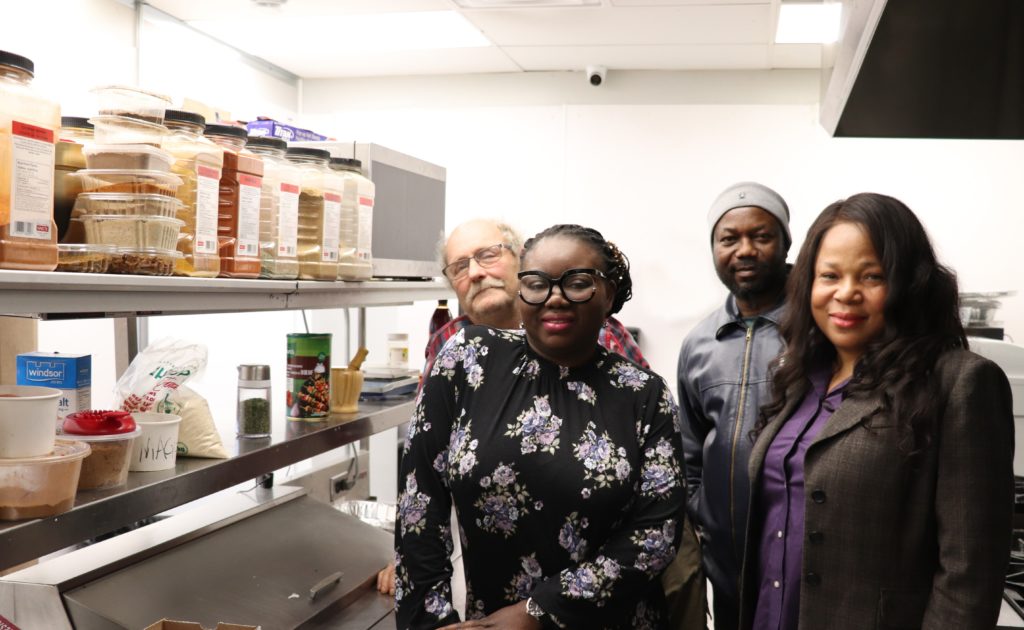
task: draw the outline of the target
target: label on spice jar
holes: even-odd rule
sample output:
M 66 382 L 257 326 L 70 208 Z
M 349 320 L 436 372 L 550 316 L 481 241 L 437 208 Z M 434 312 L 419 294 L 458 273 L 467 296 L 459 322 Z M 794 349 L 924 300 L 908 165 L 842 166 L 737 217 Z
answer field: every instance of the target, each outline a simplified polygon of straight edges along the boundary
M 216 169 L 205 166 L 198 166 L 197 173 L 195 245 L 193 252 L 203 254 L 218 254 L 217 222 L 220 172 Z
M 16 121 L 11 122 L 12 165 L 10 199 L 10 235 L 45 240 L 52 240 L 53 197 L 55 154 L 54 131 Z
M 365 262 L 369 262 L 371 258 L 372 226 L 372 218 L 374 199 L 371 197 L 360 195 L 358 199 L 358 226 L 357 249 L 357 259 Z
M 277 252 L 278 256 L 293 257 L 297 256 L 297 240 L 298 212 L 300 188 L 296 184 L 281 183 L 279 197 L 278 228 L 278 248 Z
M 342 197 L 335 193 L 324 193 L 324 202 L 323 236 L 322 257 L 322 262 L 337 262 L 339 258 L 340 224 Z
M 260 177 L 241 173 L 238 175 L 239 185 L 238 226 L 235 255 L 241 257 L 256 257 L 259 253 L 259 222 L 261 187 L 262 183 Z

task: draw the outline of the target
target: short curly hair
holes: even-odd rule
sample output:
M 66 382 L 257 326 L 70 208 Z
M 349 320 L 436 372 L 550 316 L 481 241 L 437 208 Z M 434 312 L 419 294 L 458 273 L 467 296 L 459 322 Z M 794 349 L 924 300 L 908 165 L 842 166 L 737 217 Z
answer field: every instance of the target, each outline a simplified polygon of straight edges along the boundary
M 603 271 L 615 286 L 614 300 L 608 315 L 612 315 L 620 311 L 623 306 L 632 296 L 632 283 L 628 258 L 614 243 L 605 239 L 601 233 L 595 229 L 574 224 L 558 224 L 544 230 L 525 242 L 520 259 L 521 264 L 527 253 L 540 241 L 548 237 L 563 236 L 579 240 L 590 246 L 602 259 Z

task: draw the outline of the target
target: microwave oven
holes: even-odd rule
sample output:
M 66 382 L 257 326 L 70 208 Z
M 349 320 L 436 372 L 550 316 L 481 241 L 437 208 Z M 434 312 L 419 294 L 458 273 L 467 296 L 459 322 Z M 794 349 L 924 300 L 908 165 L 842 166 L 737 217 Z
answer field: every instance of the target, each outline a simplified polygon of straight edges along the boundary
M 445 222 L 446 168 L 373 143 L 326 141 L 289 142 L 289 146 L 325 149 L 334 157 L 360 159 L 365 176 L 372 180 L 375 185 L 371 248 L 373 276 L 377 278 L 433 278 L 441 275 L 437 252 L 438 243 L 444 236 Z

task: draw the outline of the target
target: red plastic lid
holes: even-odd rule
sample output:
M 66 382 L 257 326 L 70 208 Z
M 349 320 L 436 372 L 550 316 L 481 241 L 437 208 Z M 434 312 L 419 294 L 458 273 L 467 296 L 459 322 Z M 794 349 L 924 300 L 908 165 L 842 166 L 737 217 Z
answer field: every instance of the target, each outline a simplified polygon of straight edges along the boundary
M 130 412 L 117 410 L 89 410 L 68 414 L 63 423 L 63 430 L 64 434 L 81 435 L 110 435 L 135 432 L 136 424 Z

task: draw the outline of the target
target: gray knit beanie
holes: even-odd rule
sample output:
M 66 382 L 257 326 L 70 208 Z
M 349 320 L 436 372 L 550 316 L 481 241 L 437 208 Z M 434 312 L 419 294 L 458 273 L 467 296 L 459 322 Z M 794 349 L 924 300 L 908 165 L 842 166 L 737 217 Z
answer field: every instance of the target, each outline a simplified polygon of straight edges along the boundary
M 708 213 L 708 224 L 710 229 L 712 241 L 715 227 L 724 214 L 733 209 L 743 207 L 758 207 L 772 214 L 778 221 L 783 229 L 785 243 L 787 247 L 791 244 L 791 237 L 789 225 L 790 216 L 788 206 L 784 200 L 778 193 L 764 185 L 754 182 L 740 182 L 729 187 L 720 194 L 712 205 Z

